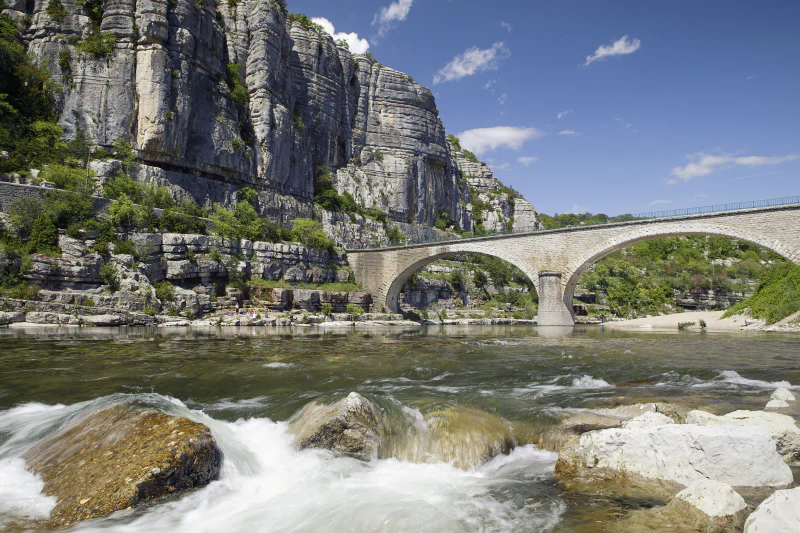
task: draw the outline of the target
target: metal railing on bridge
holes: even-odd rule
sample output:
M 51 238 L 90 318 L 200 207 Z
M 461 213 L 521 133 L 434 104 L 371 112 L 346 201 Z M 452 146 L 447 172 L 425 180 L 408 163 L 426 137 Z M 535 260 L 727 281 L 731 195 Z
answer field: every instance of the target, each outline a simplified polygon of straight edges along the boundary
M 412 239 L 407 239 L 406 242 L 386 245 L 381 243 L 372 243 L 362 248 L 384 248 L 388 247 L 451 241 L 467 238 L 477 238 L 560 229 L 565 228 L 607 224 L 630 221 L 665 218 L 737 211 L 760 208 L 794 205 L 800 205 L 800 195 L 780 198 L 745 202 L 721 204 L 690 208 L 634 214 L 625 214 L 594 222 L 560 223 L 554 226 L 501 231 L 503 232 L 487 232 L 479 234 L 466 233 L 462 234 L 441 234 L 424 238 Z

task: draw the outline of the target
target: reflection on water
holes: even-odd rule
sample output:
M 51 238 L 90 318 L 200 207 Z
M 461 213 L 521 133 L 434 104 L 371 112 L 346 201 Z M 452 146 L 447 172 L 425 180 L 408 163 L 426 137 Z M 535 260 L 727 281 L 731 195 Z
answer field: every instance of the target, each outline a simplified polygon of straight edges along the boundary
M 225 470 L 219 482 L 175 500 L 85 525 L 79 529 L 132 531 L 613 531 L 614 520 L 630 509 L 653 505 L 645 500 L 587 496 L 568 491 L 551 474 L 555 456 L 532 446 L 536 430 L 553 423 L 562 411 L 656 400 L 720 412 L 743 408 L 761 409 L 776 386 L 800 388 L 800 337 L 757 334 L 637 333 L 603 331 L 598 328 L 573 329 L 496 326 L 320 332 L 316 329 L 287 330 L 258 328 L 194 329 L 80 329 L 0 330 L 0 528 L 40 514 L 50 504 L 38 496 L 37 480 L 25 472 L 18 458 L 24 450 L 67 419 L 125 398 L 149 402 L 161 409 L 209 424 L 226 455 Z M 293 450 L 285 421 L 307 402 L 336 400 L 353 391 L 416 415 L 421 421 L 440 412 L 484 413 L 509 422 L 517 449 L 468 470 L 408 453 L 404 455 L 365 463 L 325 452 Z M 463 417 L 500 430 L 482 414 Z M 461 432 L 471 441 L 481 441 L 477 430 Z

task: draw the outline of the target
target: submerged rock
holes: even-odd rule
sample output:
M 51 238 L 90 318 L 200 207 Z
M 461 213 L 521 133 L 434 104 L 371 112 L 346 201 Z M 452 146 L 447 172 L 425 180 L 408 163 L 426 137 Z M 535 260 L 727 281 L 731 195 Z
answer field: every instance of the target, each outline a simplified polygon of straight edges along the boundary
M 746 506 L 744 499 L 727 484 L 705 479 L 691 482 L 688 487 L 673 497 L 667 505 L 634 512 L 620 523 L 616 531 L 622 533 L 647 531 L 652 532 L 671 532 L 739 533 L 744 522 Z
M 205 485 L 218 477 L 223 457 L 208 427 L 193 421 L 148 410 L 142 410 L 130 405 L 118 405 L 90 415 L 71 424 L 39 443 L 24 455 L 28 469 L 43 478 L 45 495 L 57 497 L 58 501 L 50 516 L 51 525 L 61 526 L 88 519 L 102 517 L 126 508 L 184 490 Z
M 376 404 L 355 392 L 351 392 L 346 398 L 329 405 L 312 402 L 308 404 L 290 420 L 289 431 L 295 435 L 294 441 L 300 449 L 311 448 L 323 448 L 368 460 L 377 456 L 382 440 L 384 429 L 379 409 Z
M 800 429 L 795 421 L 791 416 L 770 412 L 741 410 L 732 412 L 722 416 L 718 416 L 702 411 L 695 410 L 687 414 L 687 423 L 708 426 L 754 426 L 761 427 L 768 431 L 775 440 L 778 452 L 786 462 L 792 462 L 800 459 Z
M 516 445 L 510 423 L 501 418 L 485 412 L 468 408 L 452 406 L 426 413 L 424 417 L 429 429 L 429 436 L 421 435 L 418 442 L 409 443 L 422 457 L 404 457 L 401 453 L 398 458 L 422 460 L 431 459 L 450 463 L 459 468 L 476 468 L 497 455 L 509 453 Z
M 765 429 L 758 427 L 744 427 L 681 425 L 666 425 L 642 429 L 610 429 L 586 433 L 561 452 L 556 468 L 557 473 L 630 479 L 634 482 L 666 482 L 685 486 L 693 481 L 706 478 L 726 483 L 733 486 L 762 486 L 785 487 L 792 483 L 792 472 L 775 450 L 775 442 Z
M 800 529 L 800 487 L 789 490 L 778 490 L 761 503 L 758 507 L 748 518 L 745 525 L 744 533 L 797 533 Z

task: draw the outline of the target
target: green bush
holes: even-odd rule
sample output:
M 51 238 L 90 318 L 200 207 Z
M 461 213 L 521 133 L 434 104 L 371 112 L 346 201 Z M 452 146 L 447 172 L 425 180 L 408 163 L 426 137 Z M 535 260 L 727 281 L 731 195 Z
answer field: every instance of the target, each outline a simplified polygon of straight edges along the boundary
M 241 64 L 237 63 L 231 63 L 226 66 L 227 81 L 231 94 L 231 99 L 237 107 L 243 107 L 247 104 L 249 97 L 248 92 L 242 81 L 241 73 Z
M 364 309 L 362 307 L 355 304 L 348 304 L 346 308 L 346 312 L 349 314 L 353 315 L 353 318 L 359 317 L 365 313 Z
M 323 303 L 321 306 L 321 313 L 326 317 L 330 316 L 332 313 L 332 305 L 329 303 Z
M 155 287 L 156 293 L 156 298 L 162 302 L 175 302 L 175 288 L 170 282 L 166 280 L 162 280 L 161 282 L 157 283 Z
M 695 325 L 695 322 L 691 321 L 688 321 L 684 322 L 679 322 L 678 326 L 678 330 L 685 330 Z
M 64 7 L 60 0 L 49 0 L 48 5 L 46 9 L 47 14 L 57 22 L 62 22 L 64 18 L 68 13 Z
M 386 231 L 387 238 L 391 244 L 396 245 L 401 245 L 406 243 L 406 236 L 397 226 L 391 225 Z
M 96 57 L 102 57 L 109 56 L 114 50 L 114 46 L 116 42 L 116 38 L 114 34 L 110 32 L 101 32 L 98 27 L 91 32 L 76 45 L 76 49 L 80 52 L 85 55 Z
M 82 189 L 88 185 L 89 178 L 85 169 L 75 168 L 59 164 L 49 164 L 40 175 L 45 180 L 53 183 L 57 189 L 74 191 Z
M 37 218 L 32 227 L 29 244 L 30 251 L 33 253 L 51 253 L 58 249 L 58 231 L 52 218 L 48 213 L 43 213 Z
M 119 282 L 117 270 L 115 266 L 111 264 L 103 264 L 100 269 L 100 276 L 103 281 L 103 283 L 113 290 L 117 290 Z
M 313 22 L 310 18 L 303 14 L 299 13 L 290 13 L 287 18 L 288 22 L 292 24 L 296 22 L 300 24 L 304 29 L 310 30 L 314 30 L 321 33 L 324 32 L 323 28 L 319 25 Z
M 310 247 L 322 250 L 332 250 L 334 247 L 334 243 L 323 230 L 321 224 L 310 219 L 304 218 L 298 218 L 293 221 L 292 230 L 292 236 L 295 241 Z

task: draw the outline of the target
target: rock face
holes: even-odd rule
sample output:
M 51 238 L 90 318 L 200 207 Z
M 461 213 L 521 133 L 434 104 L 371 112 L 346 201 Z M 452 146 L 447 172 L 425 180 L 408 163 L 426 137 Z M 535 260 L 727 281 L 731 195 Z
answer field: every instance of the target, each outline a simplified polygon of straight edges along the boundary
M 443 212 L 464 230 L 472 230 L 469 188 L 457 156 L 445 140 L 445 133 L 432 93 L 405 74 L 375 62 L 367 55 L 354 56 L 317 27 L 291 21 L 284 0 L 243 0 L 230 5 L 189 0 L 159 1 L 109 0 L 95 14 L 81 4 L 64 1 L 66 15 L 57 20 L 47 14 L 48 2 L 4 2 L 2 11 L 23 23 L 30 53 L 49 64 L 60 88 L 61 125 L 70 139 L 80 130 L 96 144 L 107 147 L 120 137 L 129 140 L 139 155 L 134 171 L 139 180 L 171 186 L 178 197 L 192 197 L 200 203 L 232 203 L 236 189 L 250 185 L 260 192 L 261 211 L 277 218 L 310 215 L 315 173 L 327 166 L 339 192 L 349 192 L 367 207 L 378 206 L 397 222 L 432 224 Z M 83 53 L 82 43 L 100 34 L 114 39 L 108 53 Z M 498 218 L 490 226 L 512 225 L 515 201 L 506 198 L 498 203 Z M 521 226 L 535 225 L 535 212 L 529 204 L 521 203 Z M 102 177 L 114 175 L 116 165 L 103 163 L 91 167 Z
M 787 463 L 800 459 L 800 430 L 792 416 L 769 412 L 740 410 L 719 417 L 703 411 L 692 411 L 687 414 L 687 423 L 708 426 L 749 426 L 762 427 L 772 436 L 776 443 L 778 451 Z
M 311 448 L 327 449 L 367 460 L 377 457 L 383 436 L 383 425 L 378 407 L 372 402 L 355 392 L 351 392 L 346 398 L 329 405 L 311 402 L 290 420 L 289 429 L 295 436 L 295 442 L 300 449 Z
M 57 497 L 58 502 L 49 519 L 53 525 L 62 526 L 82 520 L 99 517 L 190 488 L 203 486 L 218 477 L 222 461 L 222 454 L 208 428 L 202 424 L 152 411 L 142 411 L 131 406 L 119 405 L 93 414 L 72 424 L 38 444 L 26 453 L 25 459 L 31 471 L 41 476 L 45 484 L 44 494 Z
M 707 478 L 734 486 L 763 486 L 784 487 L 792 483 L 792 472 L 775 450 L 775 442 L 765 429 L 757 427 L 699 426 L 695 425 L 665 425 L 641 429 L 610 429 L 585 433 L 562 452 L 556 467 L 557 473 L 631 477 L 635 480 L 665 481 L 685 486 L 695 480 Z
M 789 490 L 778 490 L 761 503 L 758 507 L 748 518 L 745 525 L 744 533 L 795 533 L 800 530 L 800 487 Z

